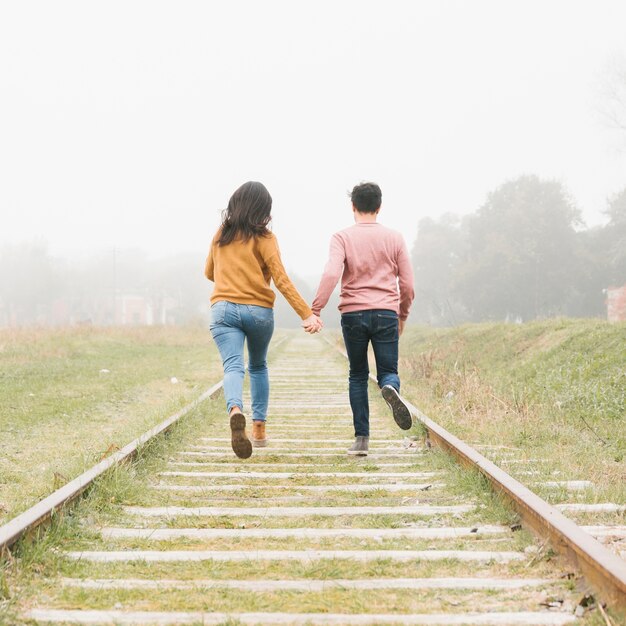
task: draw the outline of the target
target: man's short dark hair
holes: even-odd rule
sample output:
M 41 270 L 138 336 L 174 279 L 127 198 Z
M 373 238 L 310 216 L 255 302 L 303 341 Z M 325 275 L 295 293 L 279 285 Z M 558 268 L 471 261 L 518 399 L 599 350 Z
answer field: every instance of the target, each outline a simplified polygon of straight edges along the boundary
M 362 183 L 354 187 L 350 195 L 352 203 L 360 213 L 375 213 L 380 208 L 382 200 L 382 193 L 380 188 L 377 184 L 369 182 Z

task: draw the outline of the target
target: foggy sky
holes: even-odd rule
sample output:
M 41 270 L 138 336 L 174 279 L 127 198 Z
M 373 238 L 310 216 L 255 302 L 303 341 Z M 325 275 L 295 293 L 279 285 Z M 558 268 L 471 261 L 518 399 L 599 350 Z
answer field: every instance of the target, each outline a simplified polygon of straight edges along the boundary
M 8 2 L 0 2 L 0 243 L 45 239 L 55 254 L 89 253 L 100 249 L 138 247 L 156 256 L 191 250 L 204 254 L 219 222 L 219 213 L 236 187 L 247 180 L 264 181 L 274 198 L 273 223 L 287 267 L 304 276 L 321 272 L 331 233 L 352 223 L 347 191 L 361 180 L 375 180 L 383 189 L 382 222 L 402 231 L 411 246 L 420 217 L 473 212 L 484 202 L 487 193 L 509 178 L 531 173 L 562 180 L 591 224 L 600 222 L 607 196 L 626 186 L 626 154 L 617 150 L 619 136 L 601 121 L 602 84 L 611 63 L 626 56 L 626 4 L 620 1 L 386 1 L 340 0 L 311 3 L 261 0 L 246 2 Z

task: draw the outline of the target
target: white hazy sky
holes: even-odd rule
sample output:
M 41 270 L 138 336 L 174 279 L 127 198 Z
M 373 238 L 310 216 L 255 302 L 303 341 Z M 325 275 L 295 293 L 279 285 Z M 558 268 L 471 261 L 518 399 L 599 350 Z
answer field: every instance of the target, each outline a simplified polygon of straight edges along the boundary
M 274 225 L 287 267 L 304 276 L 322 271 L 329 235 L 352 222 L 346 191 L 361 180 L 375 180 L 383 188 L 382 222 L 402 231 L 412 246 L 420 217 L 452 212 L 463 214 L 476 210 L 490 191 L 506 180 L 528 172 L 563 181 L 590 224 L 600 222 L 607 196 L 626 186 L 626 153 L 617 151 L 617 132 L 606 129 L 599 113 L 602 81 L 611 63 L 626 54 L 626 3 L 621 0 L 324 1 L 115 1 L 41 2 L 0 0 L 0 243 L 44 239 L 58 255 L 135 246 L 157 256 L 183 251 L 205 252 L 231 192 L 246 179 L 264 181 L 274 198 Z

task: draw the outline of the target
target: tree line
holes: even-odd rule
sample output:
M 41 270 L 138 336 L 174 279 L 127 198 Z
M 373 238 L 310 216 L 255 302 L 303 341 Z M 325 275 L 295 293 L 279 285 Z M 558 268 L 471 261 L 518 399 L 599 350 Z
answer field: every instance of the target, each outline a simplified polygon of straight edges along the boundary
M 417 294 L 412 320 L 437 325 L 453 325 L 466 321 L 500 320 L 523 321 L 560 315 L 582 317 L 605 316 L 605 289 L 626 284 L 626 188 L 609 198 L 605 210 L 606 224 L 585 229 L 578 209 L 562 184 L 553 180 L 545 180 L 533 175 L 526 175 L 506 182 L 489 194 L 484 204 L 473 214 L 463 217 L 447 214 L 438 219 L 426 218 L 420 220 L 412 254 Z

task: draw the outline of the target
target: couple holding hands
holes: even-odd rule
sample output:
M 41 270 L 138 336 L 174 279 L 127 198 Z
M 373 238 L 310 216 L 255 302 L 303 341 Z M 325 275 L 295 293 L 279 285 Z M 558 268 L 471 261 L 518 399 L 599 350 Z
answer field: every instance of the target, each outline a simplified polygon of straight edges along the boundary
M 383 198 L 380 187 L 373 183 L 363 183 L 354 187 L 350 195 L 355 224 L 333 235 L 331 239 L 329 257 L 314 300 L 310 307 L 301 296 L 286 273 L 281 260 L 277 239 L 268 228 L 271 218 L 272 198 L 264 185 L 258 182 L 246 182 L 234 192 L 223 214 L 222 223 L 213 239 L 205 267 L 205 276 L 215 284 L 211 299 L 210 331 L 221 355 L 224 371 L 224 393 L 230 420 L 232 449 L 239 458 L 251 457 L 253 447 L 267 446 L 266 423 L 269 395 L 269 379 L 266 356 L 274 328 L 273 308 L 275 295 L 270 286 L 271 279 L 302 320 L 303 329 L 309 333 L 319 332 L 324 326 L 319 316 L 341 278 L 340 304 L 342 332 L 349 360 L 349 395 L 356 439 L 347 454 L 366 457 L 369 443 L 368 364 L 368 346 L 371 341 L 375 357 L 378 384 L 398 426 L 407 431 L 412 425 L 411 414 L 399 395 L 400 381 L 398 374 L 398 342 L 414 298 L 413 273 L 407 247 L 401 234 L 376 222 Z M 244 344 L 247 340 L 252 405 L 252 434 L 248 439 L 243 411 Z

